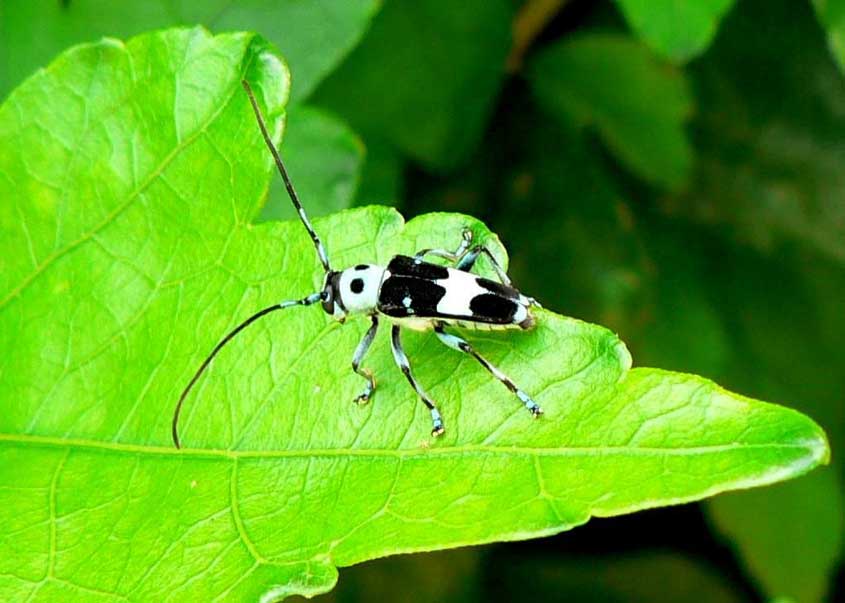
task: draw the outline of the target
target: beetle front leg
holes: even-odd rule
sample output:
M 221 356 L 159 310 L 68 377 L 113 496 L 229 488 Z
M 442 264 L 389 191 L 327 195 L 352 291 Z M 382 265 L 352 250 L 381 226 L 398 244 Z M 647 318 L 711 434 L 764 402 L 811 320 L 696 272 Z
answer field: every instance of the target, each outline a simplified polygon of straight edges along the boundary
M 360 364 L 370 347 L 375 337 L 378 327 L 378 318 L 375 314 L 371 316 L 372 324 L 358 345 L 353 356 L 352 365 L 353 371 L 367 380 L 367 385 L 364 391 L 354 399 L 354 403 L 359 404 L 366 404 L 369 400 L 375 388 L 375 380 L 371 369 L 360 368 Z
M 414 390 L 429 410 L 431 414 L 433 427 L 431 432 L 434 437 L 440 436 L 444 432 L 444 428 L 442 418 L 434 403 L 418 383 L 412 374 L 410 364 L 401 344 L 400 337 L 400 328 L 397 324 L 392 327 L 392 335 L 391 340 L 394 359 Z

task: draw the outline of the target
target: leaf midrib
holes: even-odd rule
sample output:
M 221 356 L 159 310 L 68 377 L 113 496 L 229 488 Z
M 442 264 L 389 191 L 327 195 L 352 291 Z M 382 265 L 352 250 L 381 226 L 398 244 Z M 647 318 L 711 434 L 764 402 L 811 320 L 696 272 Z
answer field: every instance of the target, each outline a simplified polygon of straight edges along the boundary
M 252 459 L 335 457 L 419 457 L 464 455 L 472 453 L 527 456 L 585 456 L 615 454 L 626 454 L 642 456 L 657 455 L 696 455 L 722 452 L 730 450 L 789 449 L 821 450 L 825 447 L 820 439 L 807 439 L 793 443 L 767 443 L 761 444 L 741 443 L 717 444 L 706 446 L 682 447 L 594 446 L 576 447 L 571 446 L 549 447 L 494 446 L 474 444 L 436 448 L 389 449 L 385 448 L 351 449 L 330 448 L 289 450 L 239 450 L 178 448 L 167 446 L 131 444 L 75 438 L 70 439 L 26 434 L 0 434 L 0 443 L 24 444 L 39 447 L 79 448 L 125 454 L 199 458 Z

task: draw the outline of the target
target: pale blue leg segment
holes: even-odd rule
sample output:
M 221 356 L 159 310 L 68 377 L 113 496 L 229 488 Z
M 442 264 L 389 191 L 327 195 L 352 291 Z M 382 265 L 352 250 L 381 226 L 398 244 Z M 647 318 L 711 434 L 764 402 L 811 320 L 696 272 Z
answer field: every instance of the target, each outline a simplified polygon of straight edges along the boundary
M 371 317 L 372 324 L 358 345 L 353 356 L 352 365 L 353 371 L 367 380 L 367 385 L 364 391 L 353 400 L 357 404 L 364 404 L 368 402 L 375 388 L 375 381 L 371 370 L 367 369 L 361 369 L 360 364 L 370 347 L 375 337 L 378 327 L 378 318 L 376 314 Z
M 455 335 L 445 332 L 442 324 L 438 324 L 434 329 L 437 336 L 444 344 L 451 348 L 468 354 L 474 357 L 477 361 L 521 400 L 524 405 L 535 418 L 540 416 L 543 412 L 539 405 L 527 394 L 519 388 L 503 373 L 472 348 L 472 346 L 465 340 Z
M 414 255 L 414 259 L 418 260 L 422 260 L 426 255 L 430 255 L 442 258 L 452 262 L 458 262 L 466 254 L 472 239 L 472 231 L 466 227 L 462 232 L 462 241 L 458 248 L 453 252 L 442 249 L 424 249 L 418 252 Z
M 444 432 L 444 428 L 442 418 L 434 403 L 413 377 L 408 359 L 402 347 L 400 339 L 400 328 L 397 324 L 392 327 L 392 335 L 391 340 L 394 359 L 414 390 L 429 410 L 432 418 L 432 436 L 436 437 L 440 435 Z
M 511 286 L 511 281 L 494 256 L 487 248 L 481 245 L 477 245 L 464 254 L 457 263 L 456 268 L 458 270 L 470 272 L 478 258 L 482 254 L 486 255 L 490 261 L 501 283 L 506 285 Z

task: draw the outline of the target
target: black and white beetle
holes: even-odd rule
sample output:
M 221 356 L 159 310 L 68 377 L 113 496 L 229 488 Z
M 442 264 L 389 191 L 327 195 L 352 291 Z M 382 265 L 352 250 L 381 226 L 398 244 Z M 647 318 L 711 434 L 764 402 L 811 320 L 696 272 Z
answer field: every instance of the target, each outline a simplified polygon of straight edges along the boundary
M 468 229 L 463 230 L 461 243 L 456 250 L 424 249 L 411 256 L 395 255 L 385 267 L 364 263 L 341 271 L 332 271 L 325 248 L 310 222 L 300 202 L 281 159 L 268 133 L 261 113 L 249 84 L 242 81 L 256 116 L 261 133 L 273 157 L 302 223 L 311 237 L 325 272 L 322 290 L 298 300 L 283 301 L 261 310 L 237 326 L 220 341 L 205 360 L 180 396 L 172 420 L 172 437 L 177 449 L 181 446 L 178 431 L 178 420 L 183 403 L 194 384 L 216 355 L 234 336 L 258 319 L 271 312 L 299 305 L 307 306 L 320 302 L 325 311 L 342 323 L 348 315 L 362 314 L 370 317 L 371 325 L 355 350 L 352 361 L 352 370 L 366 380 L 365 390 L 353 400 L 359 404 L 367 403 L 375 390 L 373 373 L 360 365 L 376 335 L 380 316 L 392 324 L 391 342 L 394 359 L 416 393 L 430 411 L 433 423 L 432 436 L 440 436 L 444 431 L 443 420 L 434 403 L 415 379 L 400 340 L 400 327 L 422 330 L 433 329 L 437 337 L 447 346 L 472 356 L 515 395 L 536 419 L 543 412 L 536 402 L 460 337 L 445 331 L 446 326 L 474 329 L 496 330 L 513 328 L 530 329 L 536 323 L 530 308 L 539 305 L 535 300 L 522 294 L 512 286 L 509 278 L 488 249 L 480 245 L 472 246 L 472 232 Z M 474 275 L 470 272 L 480 255 L 486 255 L 497 275 L 499 282 Z M 453 269 L 424 261 L 425 256 L 438 257 L 454 263 Z

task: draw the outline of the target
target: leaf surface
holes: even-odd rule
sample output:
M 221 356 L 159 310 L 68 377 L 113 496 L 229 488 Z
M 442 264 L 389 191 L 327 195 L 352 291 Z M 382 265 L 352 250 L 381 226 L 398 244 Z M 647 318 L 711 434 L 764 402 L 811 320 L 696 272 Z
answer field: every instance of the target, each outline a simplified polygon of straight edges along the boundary
M 267 190 L 271 164 L 238 81 L 246 76 L 257 91 L 278 139 L 288 88 L 288 72 L 262 39 L 248 34 L 212 35 L 195 28 L 142 35 L 125 44 L 111 40 L 70 50 L 15 91 L 0 109 L 0 401 L 0 599 L 42 601 L 271 601 L 291 593 L 310 594 L 330 589 L 338 567 L 387 554 L 540 536 L 566 530 L 588 520 L 783 480 L 827 461 L 828 447 L 822 429 L 801 413 L 730 393 L 699 377 L 646 368 L 630 369 L 631 357 L 616 335 L 603 328 L 541 310 L 534 331 L 471 336 L 476 347 L 542 403 L 547 415 L 537 422 L 474 361 L 444 347 L 429 333 L 407 333 L 404 340 L 416 374 L 445 413 L 447 434 L 432 441 L 429 417 L 394 366 L 383 336 L 364 362 L 380 379 L 372 404 L 360 409 L 350 403 L 363 383 L 349 368 L 349 358 L 366 325 L 356 320 L 341 328 L 315 307 L 271 314 L 226 347 L 189 398 L 181 428 L 186 450 L 176 451 L 168 440 L 173 403 L 196 368 L 222 334 L 261 307 L 316 290 L 323 281 L 308 236 L 297 222 L 253 224 Z M 316 221 L 337 267 L 388 259 L 424 247 L 454 247 L 464 225 L 506 262 L 499 240 L 475 219 L 455 214 L 428 214 L 406 223 L 391 208 L 372 207 L 343 212 Z

